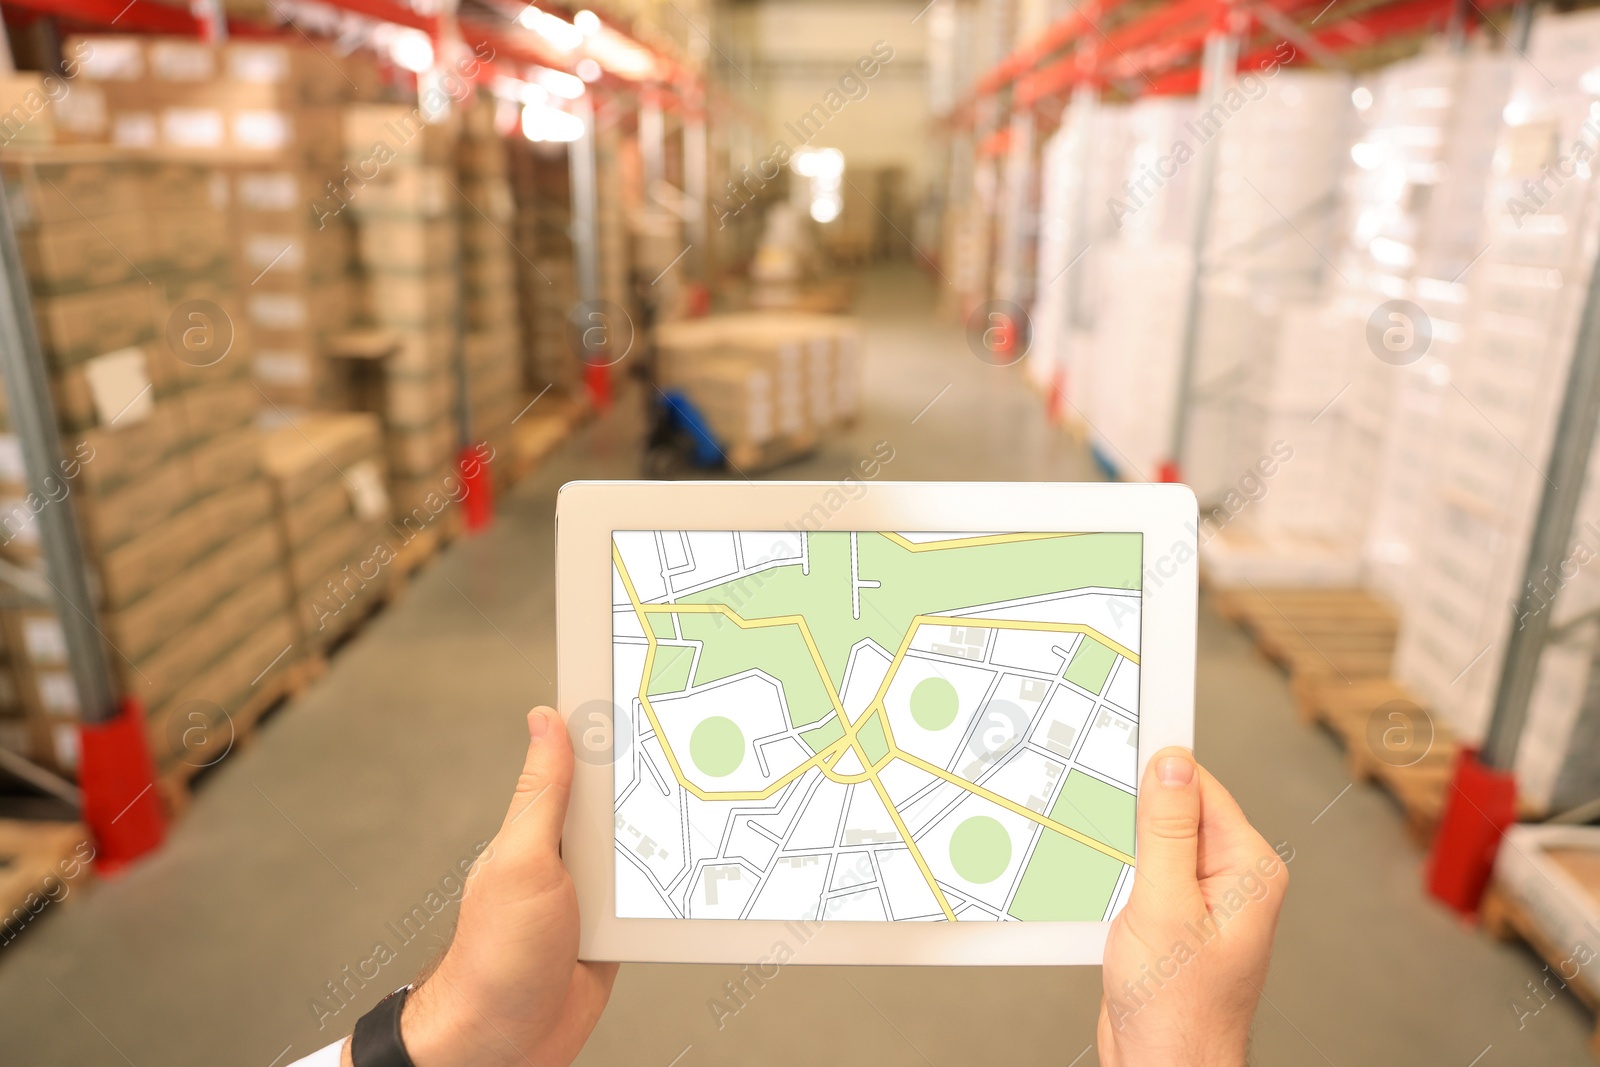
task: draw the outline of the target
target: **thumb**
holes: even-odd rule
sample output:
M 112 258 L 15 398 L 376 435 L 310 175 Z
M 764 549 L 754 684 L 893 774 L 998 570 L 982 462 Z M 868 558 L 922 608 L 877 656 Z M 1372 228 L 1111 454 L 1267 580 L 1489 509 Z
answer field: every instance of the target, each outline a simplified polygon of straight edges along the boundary
M 1165 910 L 1191 902 L 1202 903 L 1197 876 L 1199 826 L 1201 821 L 1200 776 L 1191 752 L 1181 747 L 1168 747 L 1156 753 L 1147 766 L 1138 797 L 1136 821 L 1137 839 L 1137 864 L 1131 904 L 1148 897 Z
M 500 835 L 515 845 L 541 854 L 554 855 L 559 847 L 573 778 L 574 760 L 570 742 L 560 716 L 550 707 L 538 707 L 527 715 L 529 746 Z

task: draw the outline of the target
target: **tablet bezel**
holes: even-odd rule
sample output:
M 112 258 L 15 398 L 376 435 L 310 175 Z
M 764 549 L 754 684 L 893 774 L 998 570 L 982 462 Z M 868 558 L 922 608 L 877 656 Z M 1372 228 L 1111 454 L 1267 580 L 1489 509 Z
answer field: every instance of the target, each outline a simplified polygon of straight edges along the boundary
M 590 700 L 612 701 L 612 532 L 620 530 L 807 530 L 939 532 L 1140 532 L 1143 548 L 1140 658 L 1158 669 L 1140 671 L 1138 767 L 1141 775 L 1150 756 L 1164 746 L 1193 744 L 1198 520 L 1196 498 L 1186 486 L 1172 484 L 873 482 L 615 482 L 568 482 L 557 495 L 557 710 L 566 718 Z M 652 962 L 770 964 L 774 961 L 817 964 L 1051 965 L 1100 964 L 1109 922 L 971 923 L 653 919 L 618 918 L 615 914 L 614 789 L 611 761 L 578 759 L 564 833 L 563 856 L 577 888 L 580 914 L 579 954 L 583 959 Z

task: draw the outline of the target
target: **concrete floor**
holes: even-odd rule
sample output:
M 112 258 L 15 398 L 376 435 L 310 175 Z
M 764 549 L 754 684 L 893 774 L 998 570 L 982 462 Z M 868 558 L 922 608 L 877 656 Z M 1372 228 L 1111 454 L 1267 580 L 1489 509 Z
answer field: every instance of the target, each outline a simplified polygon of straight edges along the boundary
M 457 544 L 340 656 L 320 685 L 265 724 L 257 744 L 220 765 L 165 849 L 130 873 L 47 912 L 0 956 L 0 1063 L 279 1066 L 327 1042 L 437 952 L 449 920 L 443 916 L 321 1031 L 310 1001 L 347 965 L 353 965 L 498 823 L 523 755 L 523 711 L 554 698 L 553 499 L 564 480 L 635 476 L 637 417 L 625 410 L 589 426 L 549 466 L 502 501 L 499 519 L 487 534 Z M 1200 623 L 1198 754 L 1232 789 L 1269 840 L 1294 847 L 1294 882 L 1255 1036 L 1259 1064 L 1419 1065 L 1585 1064 L 1590 1016 L 1566 994 L 1519 1026 L 1513 1010 L 1542 966 L 1522 949 L 1497 946 L 1429 904 L 1420 893 L 1417 854 L 1386 798 L 1365 785 L 1350 789 L 1334 744 L 1296 723 L 1283 677 L 1203 607 Z M 713 1064 L 1089 1064 L 1099 989 L 1099 969 L 786 968 L 719 1032 L 707 1005 L 735 967 L 626 966 L 609 1009 L 580 1063 L 694 1067 Z M 986 367 L 967 352 L 958 329 L 933 317 L 933 286 L 908 270 L 869 277 L 861 305 L 869 330 L 866 407 L 858 426 L 782 477 L 837 478 L 879 439 L 894 445 L 888 478 L 1070 480 L 1095 477 L 1087 455 L 1050 427 L 1016 371 Z

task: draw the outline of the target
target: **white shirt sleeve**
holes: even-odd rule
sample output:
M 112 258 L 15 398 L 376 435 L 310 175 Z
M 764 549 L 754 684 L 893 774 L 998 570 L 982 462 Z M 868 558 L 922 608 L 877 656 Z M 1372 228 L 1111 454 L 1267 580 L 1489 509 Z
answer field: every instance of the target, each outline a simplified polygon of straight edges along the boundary
M 341 1040 L 292 1063 L 287 1067 L 339 1067 L 341 1054 L 345 1041 Z

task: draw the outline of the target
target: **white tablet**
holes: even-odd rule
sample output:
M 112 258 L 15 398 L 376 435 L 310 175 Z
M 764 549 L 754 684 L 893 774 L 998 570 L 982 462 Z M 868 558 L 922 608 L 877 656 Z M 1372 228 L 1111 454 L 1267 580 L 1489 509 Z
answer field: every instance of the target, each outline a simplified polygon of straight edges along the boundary
M 561 489 L 557 511 L 558 699 L 579 759 L 562 849 L 580 896 L 580 956 L 600 960 L 786 964 L 1099 964 L 1109 921 L 1127 899 L 1134 874 L 1136 792 L 1145 761 L 1164 745 L 1192 743 L 1195 656 L 1197 503 L 1186 486 L 1119 484 L 877 483 L 854 479 L 839 483 L 572 483 Z

